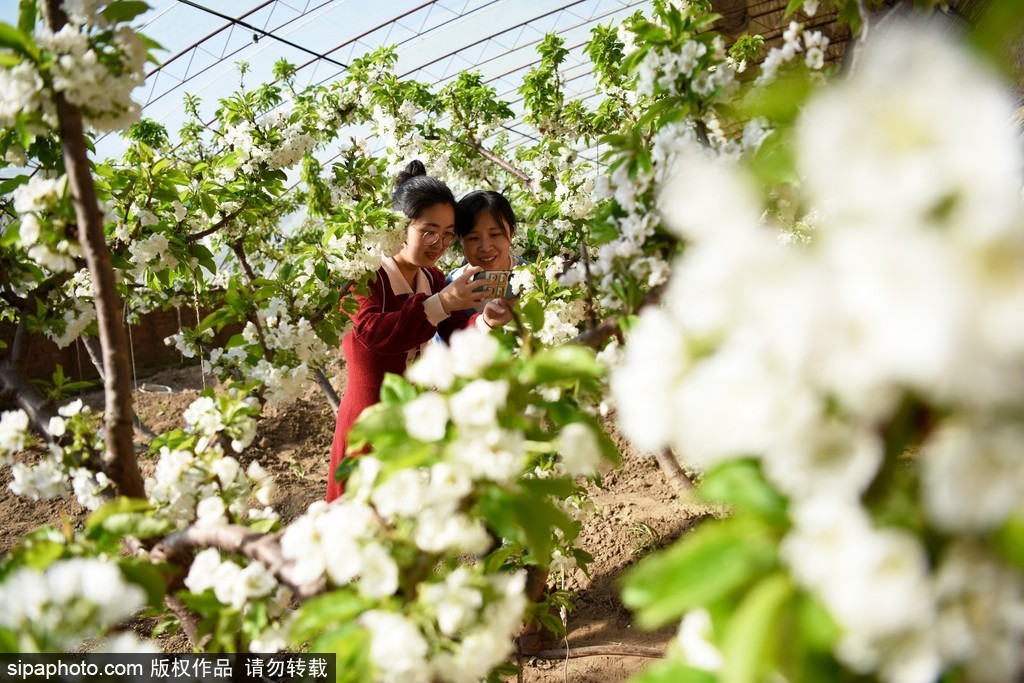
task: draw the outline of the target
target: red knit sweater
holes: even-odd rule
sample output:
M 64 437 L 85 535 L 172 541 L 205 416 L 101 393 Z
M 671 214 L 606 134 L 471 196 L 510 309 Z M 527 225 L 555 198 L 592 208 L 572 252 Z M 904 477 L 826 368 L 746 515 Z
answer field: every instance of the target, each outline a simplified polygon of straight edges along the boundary
M 347 436 L 356 419 L 364 409 L 379 402 L 384 373 L 404 374 L 410 352 L 431 339 L 438 332 L 446 341 L 453 331 L 466 326 L 471 318 L 466 312 L 457 311 L 435 326 L 428 320 L 424 305 L 428 295 L 420 293 L 396 295 L 383 266 L 371 283 L 368 297 L 355 295 L 360 307 L 353 317 L 354 327 L 342 340 L 347 372 L 347 385 L 338 412 L 331 453 L 326 496 L 328 503 L 343 494 L 344 486 L 335 480 L 334 473 L 343 458 L 355 454 L 347 452 Z M 421 269 L 428 277 L 432 295 L 446 286 L 444 273 L 435 268 Z

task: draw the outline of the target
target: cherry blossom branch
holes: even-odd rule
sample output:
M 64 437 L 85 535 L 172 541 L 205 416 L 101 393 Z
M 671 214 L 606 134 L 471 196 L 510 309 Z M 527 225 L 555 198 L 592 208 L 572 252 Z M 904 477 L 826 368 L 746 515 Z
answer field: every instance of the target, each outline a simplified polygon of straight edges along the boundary
M 67 100 L 61 91 L 55 91 L 53 98 L 56 109 L 66 171 L 79 229 L 79 239 L 93 282 L 100 340 L 106 372 L 104 417 L 106 437 L 106 450 L 103 460 L 104 470 L 123 496 L 145 497 L 145 489 L 134 450 L 133 440 L 134 432 L 129 360 L 122 350 L 127 347 L 124 328 L 120 321 L 121 301 L 117 289 L 109 251 L 106 243 L 103 217 L 98 205 L 84 140 L 84 131 L 81 111 Z M 43 6 L 49 28 L 57 33 L 68 21 L 59 0 L 46 0 Z
M 568 343 L 576 343 L 596 348 L 601 346 L 606 340 L 620 332 L 619 314 L 606 318 L 591 329 L 577 335 Z M 664 289 L 662 285 L 650 290 L 633 312 L 637 312 L 650 305 L 659 303 Z
M 299 599 L 307 599 L 322 592 L 327 585 L 323 577 L 311 583 L 303 583 L 294 577 L 294 564 L 283 557 L 278 535 L 261 534 L 241 525 L 226 525 L 217 527 L 201 528 L 193 526 L 167 536 L 150 551 L 150 558 L 155 562 L 165 561 L 184 566 L 191 564 L 191 551 L 198 548 L 216 548 L 225 552 L 241 554 L 264 565 L 280 582 L 292 590 Z
M 468 139 L 456 138 L 457 142 L 474 150 L 482 156 L 515 177 L 520 180 L 533 197 L 537 197 L 538 193 L 531 179 L 527 174 L 493 152 L 474 139 L 471 135 Z
M 179 599 L 171 595 L 167 595 L 164 599 L 165 603 L 178 620 L 186 636 L 194 646 L 199 647 L 201 643 L 197 643 L 199 626 L 199 617 L 194 613 Z
M 229 224 L 243 212 L 246 207 L 242 206 L 229 214 L 222 217 L 219 221 L 208 228 L 199 232 L 188 235 L 184 238 L 185 242 L 192 243 L 216 232 Z
M 247 259 L 242 241 L 238 240 L 232 244 L 232 248 L 242 267 L 245 275 L 250 286 L 252 286 L 256 278 L 253 270 Z M 265 359 L 270 360 L 272 355 L 270 351 L 258 313 L 255 313 L 252 319 L 259 341 Z

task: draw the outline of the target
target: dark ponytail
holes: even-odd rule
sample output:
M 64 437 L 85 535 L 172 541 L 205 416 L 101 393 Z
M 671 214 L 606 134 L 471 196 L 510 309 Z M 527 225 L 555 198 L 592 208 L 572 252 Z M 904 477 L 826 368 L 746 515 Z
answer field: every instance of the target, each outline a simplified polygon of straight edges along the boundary
M 461 238 L 466 236 L 474 227 L 480 213 L 487 212 L 502 228 L 510 240 L 513 236 L 516 224 L 516 218 L 513 210 L 507 199 L 500 192 L 477 190 L 469 193 L 462 197 L 456 205 L 455 226 L 456 235 Z
M 402 213 L 410 220 L 417 219 L 425 209 L 438 204 L 448 204 L 454 207 L 456 203 L 451 190 L 441 181 L 427 175 L 425 167 L 421 161 L 413 160 L 397 175 L 392 196 L 393 204 L 395 210 Z

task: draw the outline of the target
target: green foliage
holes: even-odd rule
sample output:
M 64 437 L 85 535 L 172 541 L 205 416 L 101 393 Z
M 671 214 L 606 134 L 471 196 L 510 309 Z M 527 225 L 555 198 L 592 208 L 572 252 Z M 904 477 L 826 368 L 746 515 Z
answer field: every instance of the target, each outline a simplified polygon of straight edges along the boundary
M 88 381 L 76 381 L 64 374 L 63 367 L 57 363 L 49 381 L 41 379 L 32 379 L 33 383 L 37 385 L 49 401 L 60 401 L 82 391 L 93 387 L 95 383 Z
M 636 611 L 638 623 L 645 628 L 656 628 L 679 618 L 690 609 L 722 600 L 735 600 L 749 590 L 752 584 L 776 566 L 776 546 L 779 536 L 768 527 L 753 520 L 738 518 L 717 522 L 707 522 L 688 534 L 685 542 L 678 544 L 659 554 L 646 558 L 626 574 L 622 594 L 625 604 Z

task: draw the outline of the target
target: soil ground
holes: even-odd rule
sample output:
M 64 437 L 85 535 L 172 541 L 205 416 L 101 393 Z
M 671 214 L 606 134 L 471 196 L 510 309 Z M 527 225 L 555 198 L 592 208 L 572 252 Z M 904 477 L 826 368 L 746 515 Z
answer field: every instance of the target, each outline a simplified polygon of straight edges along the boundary
M 606 645 L 631 645 L 663 651 L 676 631 L 671 627 L 649 633 L 634 627 L 631 613 L 620 602 L 618 582 L 623 572 L 651 551 L 667 546 L 711 510 L 680 495 L 666 481 L 655 461 L 623 445 L 623 466 L 603 472 L 602 487 L 590 486 L 598 512 L 585 522 L 579 545 L 594 556 L 589 578 L 577 569 L 571 576 L 551 576 L 552 584 L 574 591 L 573 609 L 568 615 L 566 641 L 557 645 L 571 648 Z M 300 399 L 288 405 L 267 407 L 254 444 L 241 455 L 243 465 L 256 458 L 275 478 L 278 486 L 273 503 L 285 523 L 302 514 L 310 503 L 323 498 L 334 422 L 333 409 L 315 386 Z M 135 382 L 134 407 L 142 422 L 157 434 L 182 425 L 182 412 L 202 391 L 205 381 L 197 366 L 167 369 Z M 627 680 L 655 660 L 634 656 L 602 655 L 560 660 L 522 659 L 524 683 L 584 682 L 609 683 Z M 77 526 L 88 512 L 72 500 L 39 502 L 16 496 L 8 489 L 10 470 L 0 470 L 0 529 L 0 555 L 26 533 L 44 524 Z M 181 634 L 161 637 L 160 644 L 165 651 L 189 651 L 189 644 Z M 81 397 L 97 411 L 102 410 L 103 393 L 91 392 Z M 144 454 L 141 461 L 144 476 L 152 471 L 155 462 Z M 334 383 L 341 391 L 344 380 L 344 368 L 337 368 Z

